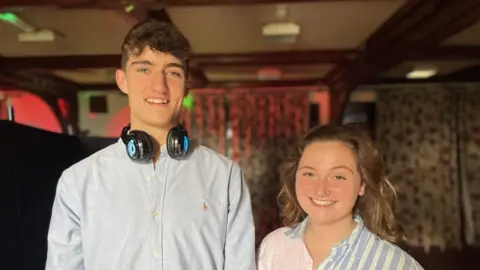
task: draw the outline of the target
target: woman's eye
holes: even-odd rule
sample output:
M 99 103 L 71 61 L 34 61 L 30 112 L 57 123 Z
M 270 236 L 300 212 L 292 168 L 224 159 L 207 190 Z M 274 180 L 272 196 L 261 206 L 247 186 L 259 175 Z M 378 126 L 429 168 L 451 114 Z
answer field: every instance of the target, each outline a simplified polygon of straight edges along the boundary
M 342 176 L 334 176 L 334 179 L 337 180 L 345 180 L 346 178 Z
M 313 173 L 307 172 L 306 172 L 301 175 L 306 176 L 310 177 L 313 176 Z

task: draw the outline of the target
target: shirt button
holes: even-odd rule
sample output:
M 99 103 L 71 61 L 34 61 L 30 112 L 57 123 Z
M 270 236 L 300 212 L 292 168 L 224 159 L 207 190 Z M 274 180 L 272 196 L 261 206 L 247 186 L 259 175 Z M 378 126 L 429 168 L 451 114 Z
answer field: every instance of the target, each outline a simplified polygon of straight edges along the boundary
M 154 250 L 153 253 L 153 255 L 156 259 L 159 255 L 159 251 L 158 250 Z
M 158 212 L 156 211 L 154 211 L 153 214 L 154 217 L 158 217 Z
M 147 180 L 151 181 L 153 178 L 152 176 L 147 176 Z

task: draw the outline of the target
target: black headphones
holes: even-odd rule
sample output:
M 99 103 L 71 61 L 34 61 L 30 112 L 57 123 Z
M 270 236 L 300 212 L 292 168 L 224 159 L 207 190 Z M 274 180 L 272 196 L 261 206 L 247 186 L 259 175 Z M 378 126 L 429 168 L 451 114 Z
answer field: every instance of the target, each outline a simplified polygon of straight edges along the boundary
M 155 153 L 155 146 L 153 138 L 144 131 L 136 130 L 130 130 L 130 123 L 122 129 L 121 138 L 125 145 L 127 154 L 133 161 L 142 162 L 149 162 L 153 157 Z M 180 124 L 177 125 L 169 130 L 166 141 L 167 154 L 173 159 L 180 160 L 185 158 L 189 149 L 189 140 L 187 130 Z

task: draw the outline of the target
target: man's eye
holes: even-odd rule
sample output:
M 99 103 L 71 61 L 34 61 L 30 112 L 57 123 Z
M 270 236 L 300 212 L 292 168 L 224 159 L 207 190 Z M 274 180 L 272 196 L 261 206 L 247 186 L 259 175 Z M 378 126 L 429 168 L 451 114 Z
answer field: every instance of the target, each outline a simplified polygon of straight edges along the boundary
M 175 76 L 181 78 L 183 77 L 183 74 L 179 72 L 174 71 L 171 71 L 167 72 L 167 75 L 170 75 Z

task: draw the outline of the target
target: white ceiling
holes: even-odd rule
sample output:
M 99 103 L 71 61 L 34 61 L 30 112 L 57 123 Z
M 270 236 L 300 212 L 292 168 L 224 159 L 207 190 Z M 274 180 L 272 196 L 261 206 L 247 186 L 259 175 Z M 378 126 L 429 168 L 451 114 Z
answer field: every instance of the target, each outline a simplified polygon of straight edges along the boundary
M 270 4 L 260 5 L 173 7 L 166 9 L 174 22 L 191 42 L 196 53 L 228 53 L 320 49 L 347 49 L 356 48 L 402 5 L 404 1 L 371 1 L 359 2 L 337 1 L 339 2 L 319 2 L 295 3 L 286 5 L 288 12 L 288 20 L 298 23 L 301 27 L 301 35 L 298 43 L 293 46 L 277 46 L 266 43 L 261 34 L 261 28 L 266 23 L 276 21 L 275 15 L 276 5 Z M 51 29 L 60 32 L 65 36 L 53 42 L 41 43 L 21 43 L 17 41 L 18 29 L 10 25 L 0 24 L 2 39 L 0 46 L 0 54 L 6 56 L 118 54 L 120 46 L 125 35 L 134 22 L 118 11 L 94 9 L 60 9 L 52 7 L 29 7 L 17 12 L 23 19 L 37 27 Z
M 404 1 L 367 1 L 363 2 L 333 1 L 331 2 L 319 2 L 297 3 L 286 5 L 288 11 L 287 20 L 299 24 L 301 28 L 301 33 L 298 43 L 294 45 L 275 46 L 267 43 L 262 37 L 261 30 L 264 24 L 277 21 L 275 15 L 276 5 L 216 6 L 182 7 L 172 7 L 167 9 L 173 21 L 190 40 L 196 53 L 221 53 L 244 52 L 280 51 L 289 50 L 333 49 L 349 49 L 359 47 L 371 33 L 372 33 L 402 5 Z

